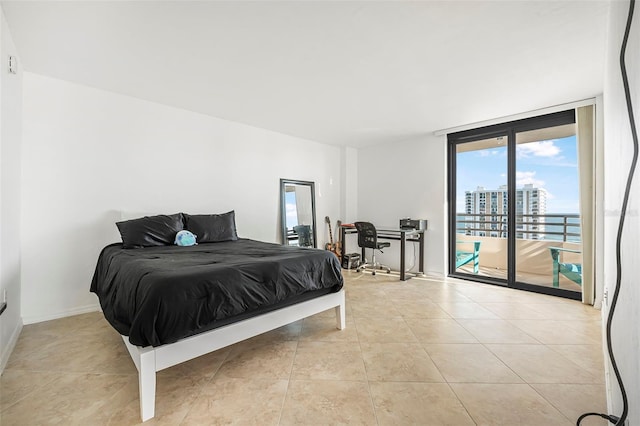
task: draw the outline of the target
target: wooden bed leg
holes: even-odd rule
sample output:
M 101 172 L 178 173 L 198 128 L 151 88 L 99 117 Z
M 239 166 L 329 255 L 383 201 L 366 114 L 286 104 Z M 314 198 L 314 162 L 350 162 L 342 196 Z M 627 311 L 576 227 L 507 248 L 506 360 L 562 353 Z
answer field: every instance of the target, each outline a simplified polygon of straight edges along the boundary
M 156 365 L 155 354 L 153 350 L 140 353 L 139 384 L 139 392 L 141 416 L 143 422 L 154 417 L 155 413 L 156 370 Z
M 341 301 L 340 305 L 339 305 L 335 307 L 336 319 L 336 327 L 341 330 L 345 329 L 346 328 L 345 317 L 346 319 L 345 310 L 345 303 L 344 292 L 343 292 Z

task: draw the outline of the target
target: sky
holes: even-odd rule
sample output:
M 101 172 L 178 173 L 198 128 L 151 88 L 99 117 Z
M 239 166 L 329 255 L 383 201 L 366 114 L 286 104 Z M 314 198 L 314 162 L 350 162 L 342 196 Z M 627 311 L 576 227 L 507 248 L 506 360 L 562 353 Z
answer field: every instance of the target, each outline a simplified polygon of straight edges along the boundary
M 293 227 L 298 225 L 296 202 L 295 191 L 285 192 L 285 206 L 286 212 L 285 214 L 286 218 L 286 222 L 287 228 L 292 229 Z
M 539 188 L 547 189 L 547 213 L 579 213 L 579 196 L 576 139 L 575 135 L 566 138 L 518 144 L 516 154 L 516 181 L 518 189 L 530 183 Z M 507 183 L 507 146 L 459 153 L 457 157 L 457 212 L 464 212 L 464 197 L 465 191 L 472 191 L 481 186 L 488 190 L 495 189 Z

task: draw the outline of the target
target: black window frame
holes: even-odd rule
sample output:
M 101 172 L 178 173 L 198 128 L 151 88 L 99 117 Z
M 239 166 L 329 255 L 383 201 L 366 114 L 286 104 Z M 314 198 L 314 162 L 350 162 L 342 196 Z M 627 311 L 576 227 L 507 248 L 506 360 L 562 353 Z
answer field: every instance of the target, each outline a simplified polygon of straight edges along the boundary
M 516 223 L 516 180 L 515 176 L 516 156 L 516 134 L 523 132 L 544 128 L 576 123 L 576 109 L 562 111 L 486 126 L 447 134 L 447 164 L 448 175 L 447 179 L 448 225 L 448 276 L 463 279 L 540 293 L 553 295 L 576 300 L 581 300 L 581 292 L 577 292 L 559 288 L 547 287 L 516 281 L 516 232 L 509 232 L 507 236 L 507 279 L 472 274 L 456 271 L 455 263 L 456 255 L 456 226 L 457 220 L 456 209 L 456 182 L 457 170 L 456 165 L 457 145 L 502 136 L 507 136 L 507 160 L 508 164 L 507 183 L 507 223 Z M 516 230 L 513 225 L 511 229 Z

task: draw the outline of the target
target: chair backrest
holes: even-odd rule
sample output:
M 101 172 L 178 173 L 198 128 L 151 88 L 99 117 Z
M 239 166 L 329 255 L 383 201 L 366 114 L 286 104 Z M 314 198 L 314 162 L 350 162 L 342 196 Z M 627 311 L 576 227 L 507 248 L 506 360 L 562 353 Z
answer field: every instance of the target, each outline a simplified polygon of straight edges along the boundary
M 301 247 L 311 247 L 313 244 L 311 236 L 311 229 L 310 225 L 299 225 L 293 227 L 294 232 L 298 235 L 298 245 Z
M 355 222 L 354 224 L 357 230 L 358 234 L 358 246 L 368 248 L 377 248 L 377 232 L 375 227 L 372 223 L 368 222 Z

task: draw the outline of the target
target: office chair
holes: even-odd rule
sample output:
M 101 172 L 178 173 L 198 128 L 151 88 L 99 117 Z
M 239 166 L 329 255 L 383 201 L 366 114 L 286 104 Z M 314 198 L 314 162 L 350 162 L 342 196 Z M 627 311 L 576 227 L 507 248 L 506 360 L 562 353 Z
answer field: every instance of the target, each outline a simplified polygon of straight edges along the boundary
M 378 242 L 377 237 L 377 232 L 375 226 L 369 222 L 354 222 L 358 233 L 358 246 L 364 249 L 369 248 L 373 249 L 372 259 L 372 263 L 367 263 L 366 259 L 363 259 L 364 263 L 358 266 L 357 271 L 364 269 L 368 266 L 372 266 L 372 275 L 375 275 L 377 269 L 385 269 L 389 274 L 391 270 L 389 267 L 379 264 L 375 259 L 375 251 L 379 250 L 381 253 L 383 248 L 390 247 L 390 242 Z
M 301 247 L 312 247 L 313 245 L 311 234 L 311 225 L 299 225 L 293 227 L 294 232 L 298 235 L 298 245 Z

